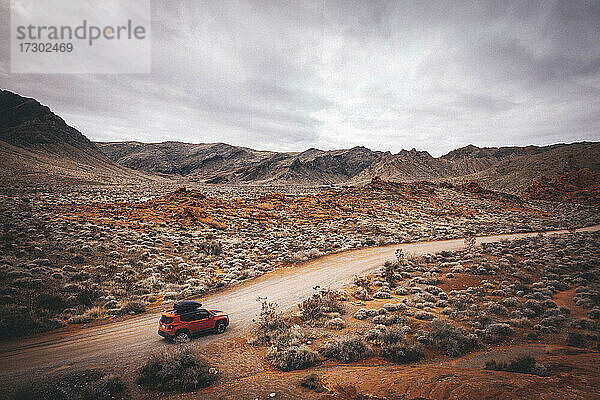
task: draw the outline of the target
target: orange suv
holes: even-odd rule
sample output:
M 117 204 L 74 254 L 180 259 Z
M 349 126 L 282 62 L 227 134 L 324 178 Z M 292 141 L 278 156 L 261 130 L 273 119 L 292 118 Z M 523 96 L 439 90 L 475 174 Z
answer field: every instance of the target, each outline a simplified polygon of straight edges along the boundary
M 223 333 L 229 324 L 229 319 L 227 315 L 221 311 L 215 310 L 207 310 L 202 308 L 202 304 L 196 301 L 183 301 L 174 304 L 173 309 L 163 313 L 160 319 L 158 334 L 161 336 L 171 340 L 186 340 L 197 334 L 207 331 L 213 331 L 219 334 Z

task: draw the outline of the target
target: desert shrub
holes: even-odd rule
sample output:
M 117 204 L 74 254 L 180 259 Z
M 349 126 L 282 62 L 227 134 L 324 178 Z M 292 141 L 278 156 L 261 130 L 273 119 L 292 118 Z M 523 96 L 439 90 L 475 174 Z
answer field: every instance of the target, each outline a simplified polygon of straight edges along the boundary
M 381 343 L 385 345 L 392 345 L 405 342 L 406 338 L 402 328 L 398 327 L 393 327 L 383 331 L 381 335 Z
M 261 311 L 256 325 L 255 332 L 256 342 L 257 344 L 266 346 L 278 343 L 278 339 L 288 331 L 291 326 L 290 322 L 279 313 L 277 304 L 269 302 L 263 298 L 259 298 L 258 301 L 261 301 Z
M 219 256 L 222 252 L 222 246 L 220 242 L 215 240 L 206 240 L 199 244 L 198 249 L 208 255 Z
M 485 369 L 491 370 L 512 372 L 530 374 L 541 376 L 547 376 L 547 371 L 545 367 L 537 363 L 535 359 L 530 355 L 525 356 L 517 357 L 508 362 L 492 360 L 486 362 Z
M 498 303 L 494 302 L 491 302 L 489 306 L 489 311 L 492 313 L 500 315 L 508 315 L 508 309 L 504 306 Z
M 86 400 L 99 399 L 97 400 L 122 399 L 125 391 L 125 386 L 121 377 L 114 375 L 107 374 L 95 369 L 78 372 L 63 373 L 41 381 L 29 382 L 25 385 L 16 389 L 11 398 L 18 400 L 69 400 L 73 399 Z
M 598 324 L 594 321 L 589 319 L 582 318 L 580 319 L 576 319 L 572 321 L 571 326 L 573 328 L 577 329 L 581 329 L 594 330 L 598 328 Z
M 128 302 L 123 305 L 119 311 L 122 314 L 138 314 L 142 313 L 146 311 L 146 306 L 144 302 L 142 301 L 137 300 L 133 300 Z
M 300 386 L 311 390 L 317 393 L 321 393 L 325 391 L 324 387 L 320 381 L 319 376 L 316 374 L 310 374 L 303 378 L 300 382 Z
M 588 312 L 588 318 L 593 319 L 600 319 L 600 308 L 594 308 Z
M 79 289 L 75 297 L 78 303 L 86 308 L 91 307 L 94 303 L 101 295 L 100 291 L 96 289 L 89 286 L 83 286 L 79 288 Z
M 532 321 L 527 318 L 516 318 L 508 321 L 509 324 L 513 326 L 520 327 L 528 327 L 532 325 Z
M 147 360 L 137 371 L 136 383 L 144 388 L 151 390 L 187 392 L 208 386 L 214 381 L 215 375 L 210 373 L 209 367 L 205 361 L 197 357 L 191 349 L 187 348 L 179 348 L 177 349 L 151 355 Z
M 320 361 L 317 353 L 313 351 L 305 345 L 298 346 L 292 346 L 281 349 L 274 346 L 271 348 L 267 354 L 267 358 L 273 366 L 283 371 L 289 371 L 307 368 L 316 364 Z
M 379 325 L 374 328 L 370 329 L 365 333 L 364 337 L 368 342 L 375 343 L 380 343 L 384 332 L 385 332 L 385 327 L 381 325 Z
M 402 364 L 410 363 L 418 361 L 424 357 L 422 349 L 419 345 L 411 345 L 407 343 L 399 343 L 395 344 L 385 344 L 381 347 L 380 354 L 382 357 L 394 362 Z
M 69 323 L 76 324 L 81 324 L 90 322 L 99 319 L 105 318 L 107 315 L 106 310 L 101 307 L 92 307 L 84 312 L 83 314 L 73 316 L 69 319 Z
M 491 324 L 486 327 L 484 331 L 478 332 L 480 337 L 487 343 L 497 343 L 503 340 L 512 335 L 514 331 L 512 327 L 505 323 L 494 323 L 496 324 Z
M 0 319 L 0 338 L 5 338 L 25 336 L 50 330 L 58 328 L 62 325 L 60 321 L 53 319 L 47 311 L 39 310 L 34 311 L 28 308 L 22 306 L 8 305 L 2 305 L 0 308 L 0 314 L 3 316 Z
M 556 315 L 554 316 L 549 316 L 544 318 L 540 321 L 540 325 L 548 327 L 560 327 L 566 318 L 562 315 Z
M 336 340 L 328 341 L 322 349 L 320 349 L 320 353 L 326 358 L 333 358 L 343 363 L 348 363 L 366 358 L 372 355 L 372 351 L 369 346 L 367 346 L 360 336 L 349 334 L 351 335 L 346 335 Z
M 45 293 L 40 293 L 35 299 L 35 303 L 37 307 L 53 312 L 57 312 L 61 311 L 67 307 L 67 305 L 65 301 L 62 297 L 58 295 Z
M 366 309 L 358 309 L 353 316 L 355 319 L 359 320 L 363 320 L 367 318 L 368 317 Z
M 343 306 L 342 306 L 340 293 L 329 289 L 317 289 L 314 294 L 299 305 L 301 318 L 305 321 L 316 323 L 322 322 L 325 317 L 326 319 L 326 314 L 335 312 L 339 313 L 343 313 Z
M 361 287 L 368 290 L 370 283 L 370 278 L 367 276 L 359 276 L 355 275 L 353 279 L 353 284 L 358 287 Z
M 387 299 L 391 298 L 391 294 L 389 292 L 380 290 L 373 294 L 373 298 L 378 299 Z
M 384 267 L 382 273 L 382 277 L 384 281 L 388 282 L 391 287 L 394 287 L 396 283 L 395 271 L 396 267 L 392 262 L 388 261 L 384 262 Z
M 378 324 L 389 326 L 394 324 L 398 322 L 399 320 L 399 316 L 395 315 L 387 315 L 379 314 L 381 315 L 376 315 L 373 319 L 373 323 Z
M 586 335 L 581 333 L 573 332 L 569 332 L 566 340 L 566 344 L 569 346 L 578 347 L 582 347 L 586 342 Z
M 450 357 L 458 357 L 477 349 L 480 345 L 476 335 L 470 333 L 461 327 L 454 327 L 440 319 L 434 319 L 430 325 L 432 330 L 425 335 L 422 340 L 425 343 L 441 350 Z
M 352 294 L 356 299 L 366 301 L 370 300 L 371 298 L 369 294 L 367 289 L 364 287 L 357 287 L 353 292 Z
M 420 311 L 416 312 L 414 317 L 417 319 L 424 320 L 432 320 L 435 318 L 434 314 L 429 313 L 425 311 Z
M 334 318 L 330 320 L 329 320 L 325 323 L 325 327 L 329 329 L 339 330 L 344 328 L 345 327 L 345 323 L 343 319 L 341 318 Z

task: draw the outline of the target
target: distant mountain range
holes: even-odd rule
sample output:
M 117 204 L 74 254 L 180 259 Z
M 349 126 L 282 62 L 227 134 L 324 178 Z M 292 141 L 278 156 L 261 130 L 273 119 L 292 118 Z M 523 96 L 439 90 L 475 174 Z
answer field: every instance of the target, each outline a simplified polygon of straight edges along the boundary
M 372 151 L 364 147 L 329 151 L 311 149 L 298 153 L 282 153 L 256 150 L 221 143 L 211 144 L 192 144 L 176 142 L 151 143 L 127 142 L 95 143 L 104 152 L 115 162 L 144 172 L 186 177 L 195 181 L 218 184 L 342 184 L 357 185 L 367 183 L 375 177 L 393 181 L 440 180 L 477 180 L 486 188 L 520 194 L 536 180 L 544 176 L 551 178 L 572 170 L 584 168 L 600 171 L 600 143 L 582 143 L 541 146 L 482 148 L 471 145 L 454 150 L 440 157 L 434 158 L 427 151 L 403 150 L 396 154 Z
M 553 178 L 567 172 L 586 168 L 592 171 L 600 171 L 600 142 L 589 142 L 543 146 L 481 148 L 471 145 L 454 150 L 440 157 L 432 157 L 427 151 L 403 150 L 396 154 L 369 150 L 364 147 L 327 151 L 312 148 L 302 152 L 284 152 L 262 151 L 222 143 L 192 144 L 171 141 L 160 143 L 120 142 L 91 142 L 81 133 L 68 125 L 47 107 L 32 99 L 23 97 L 8 91 L 0 91 L 0 169 L 5 177 L 54 176 L 66 179 L 100 182 L 143 179 L 148 180 L 179 179 L 210 184 L 296 184 L 309 185 L 338 184 L 357 185 L 371 181 L 375 177 L 393 181 L 438 180 L 462 181 L 475 179 L 484 187 L 505 192 L 521 194 L 535 181 L 543 177 Z
M 115 162 L 144 172 L 183 176 L 193 180 L 203 181 L 209 183 L 253 183 L 262 184 L 266 183 L 289 184 L 331 184 L 344 182 L 355 176 L 374 162 L 381 153 L 362 147 L 355 147 L 351 149 L 327 151 L 311 149 L 301 152 L 282 153 L 267 151 L 261 151 L 221 143 L 209 144 L 192 144 L 176 142 L 150 143 L 129 142 L 99 143 L 95 144 Z

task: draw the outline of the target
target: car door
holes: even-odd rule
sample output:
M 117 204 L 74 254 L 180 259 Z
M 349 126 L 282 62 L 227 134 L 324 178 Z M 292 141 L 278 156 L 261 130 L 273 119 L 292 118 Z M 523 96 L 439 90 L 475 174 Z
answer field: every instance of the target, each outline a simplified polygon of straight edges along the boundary
M 214 322 L 212 316 L 207 310 L 203 309 L 199 309 L 197 312 L 198 324 L 199 330 L 206 330 L 214 328 Z
M 199 315 L 198 310 L 190 310 L 181 314 L 180 319 L 185 325 L 185 326 L 192 334 L 200 330 L 199 323 Z

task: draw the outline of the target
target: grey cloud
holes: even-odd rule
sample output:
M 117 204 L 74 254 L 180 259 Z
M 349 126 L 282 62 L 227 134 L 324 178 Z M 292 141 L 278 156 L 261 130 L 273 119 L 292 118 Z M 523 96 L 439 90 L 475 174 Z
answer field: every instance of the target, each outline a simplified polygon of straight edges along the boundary
M 0 86 L 40 100 L 94 140 L 179 140 L 195 142 L 221 141 L 263 149 L 282 150 L 302 150 L 308 147 L 330 148 L 363 145 L 379 150 L 422 149 L 438 155 L 462 145 L 520 145 L 600 139 L 600 24 L 600 3 L 581 1 L 308 1 L 153 1 L 152 75 L 16 75 L 8 73 L 8 0 L 0 0 Z

